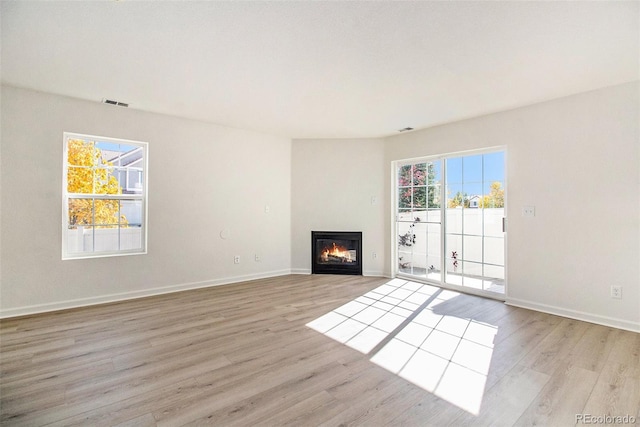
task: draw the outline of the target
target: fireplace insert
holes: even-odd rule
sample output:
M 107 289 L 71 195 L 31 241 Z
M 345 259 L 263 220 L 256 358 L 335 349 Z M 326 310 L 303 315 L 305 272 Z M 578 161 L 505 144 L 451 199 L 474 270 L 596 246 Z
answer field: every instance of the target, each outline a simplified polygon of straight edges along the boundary
M 362 232 L 312 231 L 312 274 L 335 274 L 362 275 Z

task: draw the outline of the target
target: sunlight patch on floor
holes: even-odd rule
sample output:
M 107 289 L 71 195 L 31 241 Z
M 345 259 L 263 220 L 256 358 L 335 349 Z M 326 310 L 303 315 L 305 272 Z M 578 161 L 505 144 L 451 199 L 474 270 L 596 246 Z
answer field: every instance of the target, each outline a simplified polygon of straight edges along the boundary
M 475 415 L 479 413 L 492 356 L 497 327 L 470 319 L 456 316 L 436 314 L 438 305 L 461 294 L 432 286 L 399 279 L 392 280 L 307 324 L 312 329 L 365 354 L 370 354 L 372 362 L 424 389 Z

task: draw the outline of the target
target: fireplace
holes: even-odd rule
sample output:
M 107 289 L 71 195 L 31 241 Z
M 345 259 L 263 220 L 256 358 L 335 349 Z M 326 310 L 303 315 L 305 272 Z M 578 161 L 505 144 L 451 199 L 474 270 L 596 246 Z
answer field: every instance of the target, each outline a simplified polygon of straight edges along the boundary
M 362 232 L 312 231 L 312 274 L 333 274 L 362 275 Z

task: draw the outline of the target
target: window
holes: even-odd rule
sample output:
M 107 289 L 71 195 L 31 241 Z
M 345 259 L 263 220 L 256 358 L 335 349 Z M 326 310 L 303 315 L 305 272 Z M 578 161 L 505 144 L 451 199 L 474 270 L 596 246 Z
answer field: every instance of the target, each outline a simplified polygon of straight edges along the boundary
M 147 172 L 148 150 L 147 143 L 69 133 L 64 133 L 63 192 L 63 202 L 62 259 L 69 259 L 98 257 L 146 253 Z
M 505 235 L 503 224 L 505 213 L 505 151 L 486 150 L 472 154 L 458 155 L 453 154 L 425 159 L 413 159 L 395 162 L 396 170 L 396 240 L 398 263 L 396 273 L 435 282 L 476 290 L 482 293 L 505 294 Z

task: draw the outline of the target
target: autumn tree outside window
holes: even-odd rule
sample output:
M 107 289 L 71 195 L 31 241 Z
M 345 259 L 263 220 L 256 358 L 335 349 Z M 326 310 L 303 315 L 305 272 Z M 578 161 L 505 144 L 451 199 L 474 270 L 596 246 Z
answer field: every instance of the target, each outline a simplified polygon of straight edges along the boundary
M 63 239 L 62 255 L 63 259 L 81 258 L 146 253 L 147 144 L 142 142 L 68 133 L 64 133 L 63 193 Z

